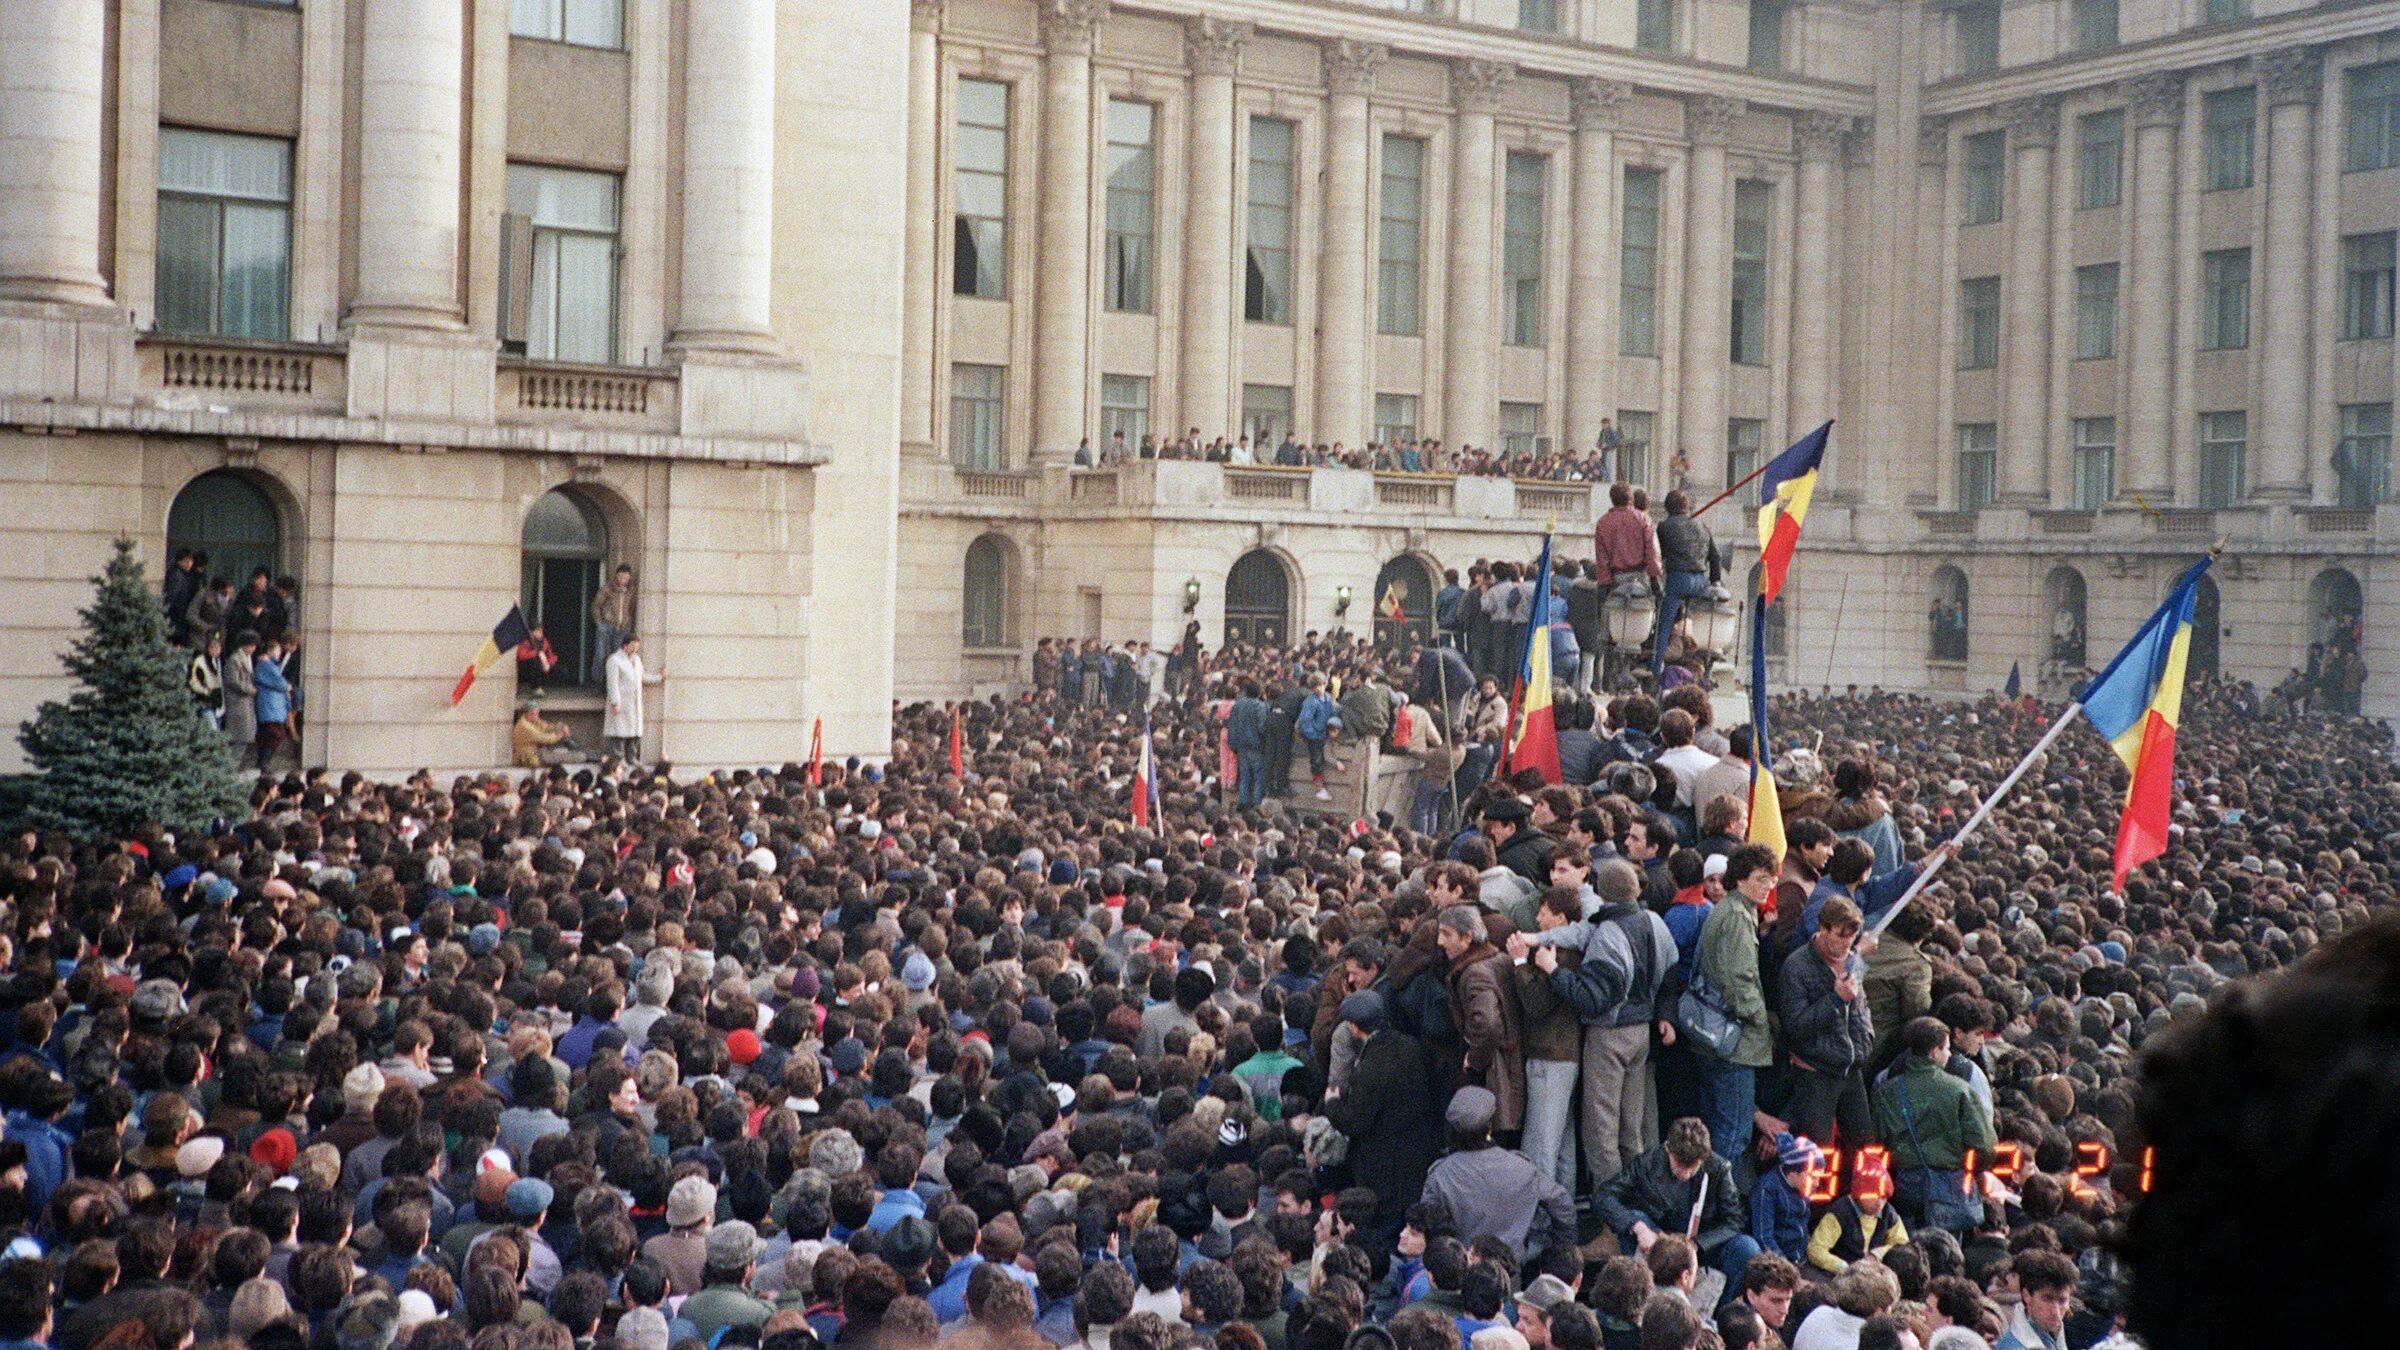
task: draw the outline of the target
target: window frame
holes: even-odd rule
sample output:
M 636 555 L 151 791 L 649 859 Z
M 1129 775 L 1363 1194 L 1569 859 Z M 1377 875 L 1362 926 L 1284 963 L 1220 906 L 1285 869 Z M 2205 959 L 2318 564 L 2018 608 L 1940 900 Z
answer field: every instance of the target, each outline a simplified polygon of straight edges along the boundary
M 1157 146 L 1158 106 L 1146 100 L 1107 97 L 1103 113 L 1104 147 L 1104 304 L 1109 313 L 1155 314 L 1157 262 Z M 1143 122 L 1139 141 L 1119 139 L 1119 109 L 1138 110 Z M 1120 186 L 1119 176 L 1138 167 L 1142 182 Z M 1138 214 L 1138 229 L 1130 222 Z
M 2245 350 L 2251 343 L 2252 259 L 2249 247 L 2203 251 L 2201 255 L 2201 310 L 2200 329 L 2201 351 Z M 2238 258 L 2241 273 L 2237 280 L 2226 274 Z
M 1788 6 L 1785 0 L 1748 0 L 1746 64 L 1749 69 L 1766 72 L 1782 72 L 1785 68 L 1785 50 L 1788 40 Z M 1761 32 L 1771 39 L 1762 53 Z
M 1503 181 L 1502 314 L 1502 345 L 1531 348 L 1544 345 L 1542 292 L 1544 277 L 1545 230 L 1549 180 L 1549 155 L 1534 151 L 1510 150 L 1505 156 Z
M 509 0 L 507 19 L 510 37 L 552 42 L 598 50 L 626 50 L 623 0 Z M 599 9 L 613 17 L 612 31 L 607 41 L 569 35 L 576 26 L 570 21 L 573 11 Z M 548 31 L 527 31 L 519 27 L 519 14 L 535 7 L 544 8 L 546 22 L 539 25 Z M 280 5 L 296 4 L 296 0 L 269 0 Z
M 971 541 L 962 559 L 962 647 L 971 651 L 1008 647 L 1009 572 L 1007 547 L 987 533 Z M 979 577 L 977 567 L 978 556 L 989 562 L 989 575 Z M 988 586 L 990 594 L 979 601 L 978 592 Z M 980 615 L 978 609 L 989 611 Z
M 1762 463 L 1765 443 L 1765 420 L 1761 418 L 1727 417 L 1725 437 L 1725 483 L 1738 483 Z
M 2006 130 L 1996 128 L 1964 136 L 1961 141 L 1960 202 L 1960 224 L 1967 227 L 2000 223 L 2006 218 Z
M 2400 166 L 2400 59 L 2353 66 L 2345 71 L 2343 120 L 2344 126 L 2343 172 L 2364 172 Z M 2384 81 L 2386 87 L 2379 91 L 2364 91 L 2362 87 L 2371 81 Z M 2380 100 L 2380 107 L 2365 103 L 2367 99 Z M 2381 126 L 2369 128 L 2366 123 L 2378 120 Z
M 1245 383 L 1242 387 L 1241 434 L 1249 436 L 1254 456 L 1261 463 L 1268 463 L 1273 452 L 1285 435 L 1295 435 L 1294 416 L 1294 395 L 1292 386 Z M 1279 406 L 1263 409 L 1281 417 L 1281 424 L 1273 429 L 1278 434 L 1268 435 L 1256 434 L 1258 401 L 1253 396 L 1255 392 L 1280 394 Z
M 1621 183 L 1619 269 L 1619 355 L 1655 357 L 1659 354 L 1657 317 L 1659 248 L 1664 199 L 1664 170 L 1646 166 L 1627 166 Z
M 2078 266 L 2074 271 L 2075 297 L 2074 359 L 2078 361 L 2114 359 L 2117 355 L 2121 284 L 2121 267 L 2115 260 Z M 2104 299 L 2106 308 L 2104 323 L 2096 308 Z M 2095 284 L 2102 276 L 2107 280 L 2104 293 Z
M 162 123 L 154 264 L 154 322 L 160 331 L 180 336 L 265 341 L 290 341 L 296 143 L 289 139 Z M 170 160 L 166 144 L 180 137 L 199 142 L 244 143 L 281 150 L 281 199 L 230 187 L 169 186 L 163 172 Z M 279 300 L 244 307 L 246 313 L 272 319 L 266 331 L 229 331 L 230 289 L 234 274 L 228 255 L 228 224 L 237 210 L 280 225 Z M 206 321 L 194 327 L 170 318 L 168 270 L 179 264 L 204 269 L 210 277 Z M 206 217 L 209 250 L 205 259 L 172 259 L 166 215 L 178 208 Z
M 2338 438 L 2335 465 L 2338 504 L 2350 509 L 2369 509 L 2389 499 L 2391 483 L 2391 441 L 2394 404 L 2389 401 L 2337 405 Z M 2360 451 L 2353 447 L 2373 442 L 2373 461 L 2366 479 L 2367 492 L 2353 492 L 2353 485 L 2359 481 L 2356 467 L 2345 471 L 2344 464 L 2357 465 Z M 2363 414 L 2380 413 L 2380 430 L 2357 425 Z
M 2083 53 L 2109 50 L 2120 45 L 2121 17 L 2118 0 L 2070 0 L 2069 31 L 2073 52 Z
M 949 439 L 952 467 L 964 472 L 998 472 L 1007 470 L 1006 427 L 1008 367 L 980 363 L 952 362 L 949 373 Z M 972 374 L 979 379 L 989 376 L 990 394 L 967 391 L 961 376 Z M 988 430 L 988 446 L 969 441 Z
M 1377 332 L 1382 335 L 1411 337 L 1423 335 L 1423 283 L 1426 139 L 1397 132 L 1384 132 L 1381 137 L 1378 182 L 1377 295 Z M 1404 186 L 1412 199 L 1405 215 L 1395 214 L 1395 192 Z M 1407 161 L 1406 172 L 1395 172 L 1395 158 Z M 1408 148 L 1396 157 L 1395 148 L 1403 144 Z
M 1995 276 L 1963 278 L 1959 281 L 1958 316 L 1958 369 L 1962 371 L 1994 369 L 1998 364 L 2000 340 L 2001 277 Z
M 1285 327 L 1293 326 L 1293 256 L 1299 147 L 1298 124 L 1289 119 L 1254 113 L 1248 117 L 1245 157 L 1243 254 L 1245 274 L 1243 315 L 1246 322 Z M 1280 202 L 1262 196 L 1261 187 L 1277 181 L 1276 167 L 1280 166 Z M 1262 139 L 1271 147 L 1280 137 L 1282 156 L 1261 158 Z M 1265 234 L 1280 234 L 1280 243 L 1260 242 Z
M 1729 231 L 1731 250 L 1728 322 L 1728 360 L 1734 365 L 1763 368 L 1768 362 L 1773 319 L 1769 311 L 1772 296 L 1767 263 L 1774 232 L 1774 182 L 1760 179 L 1738 179 L 1735 184 L 1732 217 Z
M 1989 507 L 1997 496 L 1997 423 L 1993 422 L 1957 423 L 1954 431 L 1956 479 L 1955 486 L 1957 509 L 1963 512 L 1978 512 Z
M 1973 0 L 1975 2 L 1958 5 L 1951 10 L 1951 36 L 1956 76 L 1965 76 L 1986 73 L 2000 69 L 2000 6 L 1997 0 Z
M 525 222 L 530 235 L 531 275 L 527 278 L 528 314 L 522 345 L 525 360 L 611 365 L 621 360 L 624 183 L 621 174 L 512 160 L 504 168 L 504 197 L 515 199 L 521 183 L 532 193 L 532 181 L 547 177 L 606 183 L 613 226 L 605 231 L 592 225 L 546 223 L 534 212 L 510 210 Z M 605 270 L 606 349 L 597 353 L 564 351 L 558 346 L 567 291 L 564 285 L 568 266 L 564 244 L 570 240 L 607 243 L 608 261 Z M 547 331 L 547 343 L 537 342 L 536 334 Z M 541 302 L 547 288 L 549 305 Z M 544 261 L 545 243 L 550 257 Z
M 1010 298 L 1008 198 L 1013 174 L 1011 131 L 1015 114 L 1013 85 L 1004 81 L 961 77 L 957 82 L 952 113 L 952 294 L 964 298 L 1004 301 Z M 993 133 L 999 150 L 998 168 L 970 167 L 964 151 L 969 141 L 983 139 L 969 133 Z M 998 122 L 970 121 L 968 89 L 998 91 Z M 982 184 L 989 181 L 999 214 L 985 214 L 964 209 L 970 183 Z M 974 267 L 960 265 L 972 257 Z
M 1504 454 L 1535 454 L 1543 435 L 1544 405 L 1538 402 L 1502 400 L 1495 425 L 1500 450 Z
M 2121 205 L 2124 156 L 2124 114 L 2122 109 L 2105 109 L 2080 116 L 2077 120 L 2077 208 L 2083 210 L 2111 208 Z M 2098 128 L 2106 128 L 2106 134 L 2094 135 Z
M 2395 263 L 2400 260 L 2400 231 L 2369 231 L 2342 236 L 2340 254 L 2342 282 L 2339 341 L 2360 341 L 2386 339 L 2394 337 L 2395 285 Z M 2381 246 L 2381 258 L 2357 257 L 2378 241 Z
M 1629 483 L 1646 483 L 1650 466 L 1650 458 L 1656 435 L 1656 412 L 1652 410 L 1626 409 L 1617 410 L 1616 423 L 1620 439 L 1618 469 L 1618 478 Z
M 1388 446 L 1404 441 L 1413 442 L 1418 439 L 1420 396 L 1414 393 L 1396 392 L 1379 392 L 1374 395 L 1373 415 L 1375 422 L 1375 439 L 1380 444 Z M 1405 421 L 1391 420 L 1390 414 L 1403 413 L 1407 416 Z
M 2256 166 L 2257 92 L 2254 85 L 2207 91 L 2202 97 L 2201 122 L 2202 192 L 2236 191 L 2254 187 Z M 2239 117 L 2226 110 L 2240 108 Z
M 1637 50 L 1669 54 L 1675 50 L 1676 30 L 1675 0 L 1636 0 L 1635 14 L 1636 28 L 1634 45 Z
M 1101 379 L 1100 402 L 1100 445 L 1103 449 L 1110 444 L 1116 431 L 1125 430 L 1128 454 L 1138 454 L 1143 438 L 1150 433 L 1152 378 L 1144 374 L 1103 373 Z M 1139 398 L 1131 402 L 1122 396 L 1129 390 Z
M 2074 509 L 2088 511 L 2102 509 L 2115 495 L 2115 461 L 2118 441 L 2115 416 L 2074 418 L 2071 425 L 2072 464 L 2071 499 Z M 2105 438 L 2097 434 L 2105 427 Z
M 1556 35 L 1560 27 L 1560 15 L 1559 0 L 1518 0 L 1518 15 L 1516 27 L 1522 31 Z
M 2196 496 L 2199 506 L 2208 509 L 2224 509 L 2238 506 L 2247 497 L 2246 466 L 2248 427 L 2246 409 L 2199 413 Z M 2240 435 L 2231 437 L 2222 434 L 2222 428 L 2238 425 Z M 2230 453 L 2230 464 L 2219 462 Z M 2220 419 L 2239 419 L 2237 423 Z

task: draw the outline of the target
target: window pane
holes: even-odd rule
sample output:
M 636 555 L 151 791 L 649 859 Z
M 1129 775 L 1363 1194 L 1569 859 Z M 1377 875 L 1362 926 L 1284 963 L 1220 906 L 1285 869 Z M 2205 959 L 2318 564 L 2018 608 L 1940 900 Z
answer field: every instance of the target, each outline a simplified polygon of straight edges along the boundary
M 1558 31 L 1558 0 L 1519 0 L 1518 12 L 1519 16 L 1518 26 L 1529 31 L 1548 33 Z
M 1674 45 L 1673 10 L 1674 0 L 1637 0 L 1636 15 L 1636 46 L 1643 50 L 1662 52 L 1671 51 Z
M 2205 20 L 2212 23 L 2237 21 L 2249 17 L 2249 0 L 2207 0 Z
M 510 32 L 516 36 L 554 40 L 558 39 L 563 31 L 563 8 L 566 0 L 510 0 Z
M 2400 61 L 2350 70 L 2346 82 L 2346 170 L 2357 171 L 2391 167 L 2400 163 Z
M 2097 510 L 2114 496 L 2115 418 L 2085 418 L 2074 422 L 2074 486 L 2073 505 L 2080 510 Z
M 1968 279 L 1960 283 L 1960 308 L 1959 365 L 1961 369 L 1980 369 L 1994 367 L 1997 361 L 1999 320 L 1999 277 Z
M 1754 69 L 1773 71 L 1783 69 L 1785 0 L 1750 0 L 1748 11 L 1749 26 L 1748 63 Z
M 1513 346 L 1540 345 L 1543 223 L 1547 160 L 1540 155 L 1512 152 L 1507 156 L 1504 205 L 1503 284 L 1505 305 L 1504 326 L 1505 341 Z
M 2076 360 L 2106 359 L 2115 356 L 2119 267 L 2115 262 L 2080 267 L 2076 271 Z
M 2255 91 L 2248 87 L 2211 92 L 2203 98 L 2204 148 L 2208 191 L 2248 188 L 2252 184 L 2255 105 Z
M 2348 236 L 2343 241 L 2344 296 L 2341 337 L 2345 340 L 2388 338 L 2394 334 L 2395 233 Z
M 2207 351 L 2247 347 L 2249 310 L 2250 253 L 2248 249 L 2227 249 L 2203 254 L 2202 348 Z
M 224 271 L 221 332 L 229 336 L 274 340 L 288 337 L 289 208 L 235 203 L 225 206 L 223 248 Z
M 1292 390 L 1287 386 L 1247 385 L 1243 386 L 1243 433 L 1248 435 L 1260 462 L 1267 462 L 1274 449 L 1291 430 Z
M 1375 436 L 1378 442 L 1388 445 L 1399 441 L 1412 441 L 1416 438 L 1418 401 L 1415 395 L 1378 393 L 1375 399 Z
M 1537 403 L 1503 402 L 1500 406 L 1499 434 L 1503 453 L 1531 455 L 1536 451 L 1543 406 Z
M 207 334 L 216 332 L 219 224 L 222 208 L 215 202 L 162 195 L 159 201 L 156 281 L 158 326 L 168 333 Z
M 280 139 L 161 127 L 159 134 L 159 190 L 289 204 L 291 194 L 290 142 Z
M 1958 425 L 1958 478 L 1957 489 L 1959 510 L 1978 511 L 1991 504 L 1996 490 L 1996 424 L 1976 423 Z
M 1656 271 L 1661 173 L 1653 169 L 1628 169 L 1625 174 L 1621 239 L 1620 350 L 1625 355 L 1656 356 Z
M 1245 315 L 1250 321 L 1277 324 L 1290 323 L 1290 224 L 1294 131 L 1292 122 L 1255 117 L 1250 120 Z
M 2078 204 L 2080 208 L 2089 209 L 2118 205 L 2120 199 L 2123 143 L 2123 114 L 2114 110 L 2087 115 L 2079 119 L 2079 181 Z
M 1962 202 L 1962 225 L 1991 224 L 2002 219 L 2005 181 L 2005 132 L 1995 130 L 1965 137 L 1963 141 Z
M 1383 137 L 1378 234 L 1378 332 L 1413 336 L 1421 331 L 1420 289 L 1422 232 L 1423 140 L 1390 134 Z
M 2345 405 L 2340 410 L 2341 439 L 2337 449 L 2335 461 L 2340 505 L 2356 509 L 2370 508 L 2386 499 L 2389 493 L 2392 405 L 2388 403 Z
M 2077 49 L 2085 51 L 2098 50 L 2115 46 L 2118 41 L 2118 0 L 2073 0 L 2073 15 L 2075 26 L 2074 38 Z
M 537 227 L 613 233 L 618 225 L 618 178 L 612 174 L 572 170 L 513 163 L 507 167 L 506 186 L 507 209 L 512 213 L 530 217 Z
M 1139 453 L 1144 438 L 1149 434 L 1149 381 L 1148 377 L 1104 374 L 1102 378 L 1102 444 L 1104 449 L 1114 450 L 1116 436 L 1122 432 L 1124 449 L 1129 453 Z
M 613 360 L 615 244 L 614 237 L 559 233 L 556 237 L 555 303 L 556 325 L 551 359 L 605 363 Z M 547 274 L 537 264 L 535 304 L 540 307 L 539 287 Z M 537 230 L 537 253 L 544 236 Z
M 954 229 L 953 290 L 955 294 L 984 298 L 1004 298 L 1006 291 L 1006 234 L 1008 87 L 997 82 L 961 79 L 956 86 L 957 123 L 954 138 L 953 193 Z
M 594 47 L 613 48 L 622 45 L 621 0 L 565 0 L 564 41 Z
M 1768 182 L 1742 179 L 1736 183 L 1731 284 L 1730 360 L 1740 365 L 1764 365 L 1766 360 L 1768 279 L 1767 262 L 1773 186 Z
M 2245 497 L 2246 412 L 2202 413 L 2199 476 L 2199 501 L 2202 506 L 2213 508 L 2229 507 L 2237 504 Z
M 1621 441 L 1618 480 L 1636 484 L 1648 484 L 1651 447 L 1655 432 L 1655 412 L 1619 409 L 1617 420 Z
M 1726 466 L 1726 482 L 1734 483 L 1749 475 L 1759 464 L 1763 438 L 1763 421 L 1758 419 L 1734 418 L 1728 420 Z
M 1993 70 L 1998 66 L 2000 6 L 1997 0 L 1977 0 L 1954 9 L 1953 14 L 1958 73 L 1971 74 Z
M 1154 188 L 1153 107 L 1148 104 L 1112 99 L 1108 106 L 1108 173 L 1106 203 L 1107 305 L 1114 311 L 1148 313 L 1152 307 Z
M 958 364 L 951 367 L 951 415 L 950 438 L 953 462 L 959 468 L 971 470 L 993 470 L 1001 467 L 1001 422 L 1006 371 L 1000 367 Z
M 288 336 L 290 142 L 278 139 L 161 127 L 160 136 L 159 252 L 157 261 L 158 321 L 166 331 L 277 340 Z

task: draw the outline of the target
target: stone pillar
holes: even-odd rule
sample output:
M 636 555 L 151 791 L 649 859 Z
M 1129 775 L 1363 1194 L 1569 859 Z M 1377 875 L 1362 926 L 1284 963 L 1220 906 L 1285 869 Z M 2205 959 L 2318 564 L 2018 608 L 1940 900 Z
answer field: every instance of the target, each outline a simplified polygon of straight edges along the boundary
M 1824 113 L 1805 113 L 1794 127 L 1800 152 L 1796 213 L 1797 245 L 1793 286 L 1792 358 L 1789 429 L 1794 438 L 1807 433 L 1833 414 L 1833 363 L 1837 343 L 1832 304 L 1834 208 L 1839 165 L 1852 119 Z
M 2252 438 L 2257 450 L 2251 495 L 2273 501 L 2305 501 L 2309 495 L 2312 459 L 2310 440 L 2313 281 L 2312 274 L 2315 114 L 2323 77 L 2320 51 L 2305 47 L 2264 52 L 2253 61 L 2267 115 L 2264 151 L 2266 224 L 2262 237 L 2264 263 L 2256 272 L 2257 289 L 2263 293 L 2262 328 L 2258 342 L 2260 417 Z
M 465 329 L 458 279 L 462 168 L 462 96 L 465 31 L 463 7 L 455 0 L 364 0 L 360 76 L 358 249 L 363 261 L 349 318 L 354 327 L 408 328 L 455 332 Z
M 1456 112 L 1452 150 L 1450 252 L 1442 438 L 1450 449 L 1492 447 L 1497 415 L 1496 356 L 1498 345 L 1495 218 L 1498 213 L 1495 116 L 1500 98 L 1516 72 L 1499 62 L 1467 61 L 1452 66 L 1451 85 Z
M 1618 111 L 1633 95 L 1632 85 L 1622 81 L 1590 78 L 1576 80 L 1569 90 L 1574 125 L 1573 164 L 1564 440 L 1569 449 L 1596 445 L 1602 419 L 1615 417 L 1611 334 L 1619 312 L 1608 283 L 1613 273 L 1611 247 L 1617 237 L 1616 176 L 1613 129 Z
M 2031 98 L 2007 106 L 2011 182 L 2005 205 L 2010 251 L 2004 290 L 2007 296 L 2004 391 L 1998 475 L 1998 499 L 2007 504 L 2035 509 L 2048 503 L 2050 300 L 2050 195 L 2052 160 L 2057 138 L 2058 106 L 2053 98 Z
M 670 346 L 677 350 L 773 355 L 778 348 L 771 326 L 775 77 L 775 0 L 715 0 L 688 8 L 684 94 L 684 174 L 680 313 Z
M 1386 47 L 1344 39 L 1323 50 L 1323 67 L 1330 98 L 1328 118 L 1315 412 L 1312 440 L 1358 445 L 1370 432 L 1366 382 L 1366 351 L 1371 326 L 1368 315 L 1368 258 L 1377 241 L 1369 184 L 1369 101 L 1376 70 L 1388 55 Z
M 1202 438 L 1237 434 L 1230 365 L 1233 334 L 1234 83 L 1241 48 L 1252 33 L 1251 25 L 1204 17 L 1191 20 L 1186 27 L 1186 54 L 1193 76 L 1189 161 L 1187 238 L 1183 289 L 1182 422 L 1171 431 L 1197 427 Z
M 2170 453 L 2172 410 L 2177 141 L 2185 106 L 2183 76 L 2167 71 L 2131 82 L 2125 92 L 2132 129 L 2131 227 L 2121 353 L 2127 416 L 2118 434 L 2121 460 L 2117 484 L 2119 500 L 2172 501 Z
M 1092 178 L 1092 48 L 1097 25 L 1107 10 L 1107 0 L 1045 0 L 1039 12 L 1045 49 L 1041 122 L 1041 214 L 1035 342 L 1036 359 L 1032 454 L 1036 462 L 1070 460 L 1079 440 L 1088 436 Z
M 1941 425 L 1940 398 L 1946 335 L 1942 324 L 1946 309 L 1937 299 L 1908 306 L 1903 330 L 1921 355 L 1913 368 L 1923 373 L 1903 395 L 1910 432 L 1925 452 L 1913 457 L 1915 470 L 1908 487 L 1909 505 L 1928 510 L 1942 503 L 1943 466 L 1953 446 L 1953 432 Z M 1910 280 L 1921 288 L 1929 276 L 1937 287 L 1948 286 L 1943 269 L 1948 207 L 1952 199 L 1948 173 L 1950 134 L 1947 120 L 1936 115 L 1919 118 L 1914 211 L 1914 235 L 1918 275 Z
M 0 5 L 0 299 L 99 307 L 112 303 L 99 271 L 105 19 L 104 0 L 8 0 Z
M 902 323 L 902 387 L 901 438 L 904 448 L 930 453 L 934 427 L 933 337 L 939 310 L 936 288 L 939 229 L 938 219 L 940 119 L 938 33 L 948 0 L 913 0 L 909 58 L 907 202 Z
M 1680 352 L 1681 379 L 1677 443 L 1689 460 L 1694 486 L 1706 493 L 1723 486 L 1726 444 L 1726 384 L 1730 353 L 1730 214 L 1727 149 L 1733 124 L 1747 108 L 1741 99 L 1708 95 L 1687 104 L 1687 129 L 1692 145 L 1687 164 L 1686 245 L 1682 262 L 1685 301 Z

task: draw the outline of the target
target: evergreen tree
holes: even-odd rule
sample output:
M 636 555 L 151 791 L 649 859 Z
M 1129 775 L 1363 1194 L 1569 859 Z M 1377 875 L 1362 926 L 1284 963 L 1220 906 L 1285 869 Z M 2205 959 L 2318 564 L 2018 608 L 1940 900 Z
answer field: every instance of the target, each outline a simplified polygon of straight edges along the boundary
M 36 771 L 23 805 L 28 822 L 88 839 L 120 839 L 148 822 L 184 833 L 205 829 L 215 817 L 239 814 L 247 803 L 223 734 L 202 722 L 187 688 L 188 654 L 170 644 L 161 604 L 145 580 L 131 540 L 120 538 L 90 607 L 81 612 L 86 631 L 63 659 L 79 686 L 66 702 L 47 702 L 20 728 L 19 741 Z

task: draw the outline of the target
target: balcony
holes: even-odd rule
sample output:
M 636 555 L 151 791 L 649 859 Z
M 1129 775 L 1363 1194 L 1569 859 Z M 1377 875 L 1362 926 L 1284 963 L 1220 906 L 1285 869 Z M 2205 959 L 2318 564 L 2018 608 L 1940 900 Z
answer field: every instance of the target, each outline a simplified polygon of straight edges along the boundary
M 345 357 L 339 346 L 199 337 L 146 337 L 135 344 L 142 386 L 160 391 L 153 398 L 158 406 L 176 410 L 220 413 L 254 409 L 280 413 L 313 412 L 339 413 L 345 405 Z
M 673 433 L 678 421 L 676 372 L 668 370 L 503 359 L 499 362 L 495 390 L 495 419 L 500 422 L 558 427 Z

